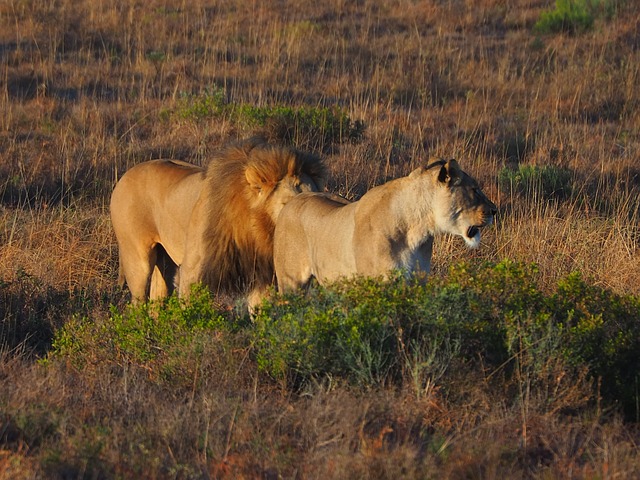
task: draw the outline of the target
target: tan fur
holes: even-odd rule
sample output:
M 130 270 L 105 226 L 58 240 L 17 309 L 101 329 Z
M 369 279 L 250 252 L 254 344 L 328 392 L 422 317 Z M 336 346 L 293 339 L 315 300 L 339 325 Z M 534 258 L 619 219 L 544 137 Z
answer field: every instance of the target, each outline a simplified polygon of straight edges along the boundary
M 316 157 L 304 154 L 289 148 L 270 145 L 257 138 L 223 149 L 211 160 L 206 170 L 185 163 L 168 160 L 155 160 L 138 165 L 129 170 L 116 185 L 111 200 L 111 215 L 120 253 L 121 276 L 125 279 L 135 301 L 165 296 L 173 290 L 179 268 L 179 294 L 187 298 L 192 284 L 202 281 L 214 291 L 235 294 L 250 291 L 249 302 L 255 304 L 273 279 L 273 263 L 272 256 L 274 223 L 283 205 L 299 192 L 320 190 L 324 187 L 325 167 Z
M 351 203 L 335 195 L 316 193 L 303 194 L 293 199 L 283 208 L 276 224 L 274 240 L 274 260 L 279 290 L 286 291 L 302 287 L 314 276 L 321 284 L 354 275 L 383 276 L 394 270 L 402 270 L 409 274 L 419 271 L 429 273 L 434 234 L 447 233 L 462 236 L 470 247 L 478 247 L 480 240 L 480 228 L 492 224 L 497 208 L 483 193 L 473 179 L 460 169 L 455 160 L 440 160 L 428 166 L 416 169 L 408 176 L 394 180 L 370 190 L 358 201 Z

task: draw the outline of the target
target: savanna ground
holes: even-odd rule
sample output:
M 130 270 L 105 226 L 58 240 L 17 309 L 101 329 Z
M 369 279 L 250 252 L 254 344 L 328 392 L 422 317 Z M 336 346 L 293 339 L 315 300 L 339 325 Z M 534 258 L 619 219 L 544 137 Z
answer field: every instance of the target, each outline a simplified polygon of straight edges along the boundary
M 450 0 L 308 1 L 201 1 L 1 0 L 0 15 L 0 478 L 638 478 L 640 317 L 640 5 L 635 1 Z M 175 300 L 151 310 L 127 308 L 128 294 L 117 287 L 117 249 L 108 217 L 108 199 L 115 182 L 131 165 L 153 158 L 177 158 L 205 166 L 210 153 L 226 142 L 258 133 L 323 155 L 331 171 L 330 189 L 355 199 L 370 187 L 405 173 L 432 155 L 455 157 L 499 206 L 498 223 L 485 231 L 481 249 L 469 252 L 458 238 L 436 240 L 433 277 L 426 289 L 398 281 L 345 284 L 273 301 L 252 323 L 238 309 L 224 309 L 203 292 L 189 307 Z

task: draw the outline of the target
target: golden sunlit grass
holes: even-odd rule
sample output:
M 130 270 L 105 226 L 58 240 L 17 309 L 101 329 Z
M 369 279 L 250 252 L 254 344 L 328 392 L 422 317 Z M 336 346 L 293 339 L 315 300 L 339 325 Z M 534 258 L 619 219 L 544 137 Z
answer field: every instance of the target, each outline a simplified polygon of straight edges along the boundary
M 46 279 L 46 283 L 56 289 L 69 290 L 94 285 L 105 289 L 113 280 L 114 260 L 115 254 L 110 224 L 102 208 L 94 208 L 84 207 L 77 209 L 68 208 L 62 209 L 54 207 L 47 209 L 14 209 L 3 212 L 2 222 L 7 228 L 2 234 L 3 241 L 0 245 L 0 257 L 11 261 L 3 262 L 0 272 L 0 276 L 7 281 L 14 280 L 18 268 L 39 279 Z
M 542 35 L 533 30 L 543 11 L 554 8 L 553 1 L 421 1 L 403 0 L 296 2 L 196 1 L 5 0 L 0 9 L 0 345 L 0 478 L 277 478 L 421 477 L 458 478 L 611 478 L 640 472 L 635 426 L 622 423 L 611 410 L 600 410 L 586 378 L 549 380 L 554 392 L 527 396 L 527 378 L 461 368 L 444 386 L 435 381 L 419 392 L 408 387 L 362 392 L 326 378 L 298 396 L 260 373 L 242 341 L 230 346 L 217 337 L 192 349 L 209 353 L 210 363 L 200 364 L 188 353 L 183 364 L 166 367 L 197 373 L 189 386 L 167 387 L 157 366 L 128 364 L 124 355 L 84 373 L 62 364 L 40 365 L 33 359 L 47 355 L 53 333 L 74 317 L 109 322 L 109 303 L 123 307 L 125 297 L 117 288 L 117 250 L 108 217 L 108 198 L 115 182 L 131 166 L 152 158 L 178 158 L 202 165 L 222 144 L 263 130 L 276 139 L 285 129 L 277 123 L 256 127 L 251 116 L 232 114 L 233 107 L 336 109 L 364 125 L 362 135 L 350 139 L 296 132 L 282 138 L 321 154 L 330 168 L 330 189 L 355 200 L 372 186 L 405 174 L 431 156 L 456 157 L 501 209 L 495 226 L 484 232 L 482 248 L 471 253 L 455 238 L 437 239 L 434 250 L 434 276 L 463 259 L 536 262 L 542 288 L 553 289 L 559 280 L 577 269 L 592 283 L 622 295 L 640 295 L 640 69 L 639 8 L 635 2 L 607 1 L 615 15 L 597 17 L 592 30 Z M 519 183 L 525 173 L 547 172 L 566 187 L 561 193 Z M 194 101 L 206 105 L 214 91 L 229 109 L 192 111 Z

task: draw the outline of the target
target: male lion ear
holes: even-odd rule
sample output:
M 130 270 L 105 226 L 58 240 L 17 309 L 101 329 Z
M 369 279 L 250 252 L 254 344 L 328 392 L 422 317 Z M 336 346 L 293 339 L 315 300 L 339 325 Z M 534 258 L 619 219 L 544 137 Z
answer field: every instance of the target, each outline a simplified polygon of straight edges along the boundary
M 251 188 L 258 190 L 262 190 L 266 184 L 266 180 L 259 173 L 256 169 L 250 167 L 245 170 L 245 176 L 248 183 Z
M 327 186 L 326 182 L 326 178 L 321 176 L 316 176 L 315 178 L 314 176 L 314 181 L 318 190 L 318 192 L 323 192 L 326 190 Z

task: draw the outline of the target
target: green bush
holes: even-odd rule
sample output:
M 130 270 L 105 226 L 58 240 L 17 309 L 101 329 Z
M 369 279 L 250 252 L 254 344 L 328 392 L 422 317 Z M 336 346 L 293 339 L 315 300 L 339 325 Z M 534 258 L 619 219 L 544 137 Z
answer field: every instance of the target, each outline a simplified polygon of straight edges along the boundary
M 299 145 L 304 144 L 317 146 L 321 144 L 337 144 L 359 140 L 363 134 L 364 126 L 362 122 L 358 121 L 353 122 L 345 112 L 338 108 L 315 107 L 301 107 L 295 108 L 286 106 L 258 107 L 242 103 L 233 109 L 236 120 L 250 128 L 259 127 L 264 127 L 269 135 L 283 141 Z
M 201 343 L 214 332 L 228 331 L 235 327 L 228 318 L 217 310 L 209 292 L 201 287 L 194 287 L 192 295 L 188 302 L 173 296 L 161 302 L 151 302 L 137 306 L 130 305 L 121 313 L 112 308 L 110 317 L 106 319 L 73 318 L 55 333 L 50 358 L 63 357 L 78 368 L 87 368 L 93 365 L 108 363 L 123 365 L 133 364 L 152 369 L 159 366 L 157 373 L 169 379 L 175 374 L 179 375 L 180 365 L 185 356 L 201 351 Z
M 576 365 L 582 364 L 587 366 L 594 377 L 601 383 L 601 395 L 611 403 L 621 406 L 627 415 L 635 420 L 640 421 L 640 339 L 640 298 L 631 296 L 620 296 L 600 287 L 587 284 L 579 274 L 574 273 L 559 283 L 558 288 L 552 298 L 557 322 L 564 326 L 566 339 L 565 350 L 567 358 Z
M 329 375 L 343 376 L 365 385 L 379 384 L 384 382 L 393 361 L 393 346 L 394 342 L 390 314 L 403 303 L 398 293 L 390 284 L 384 286 L 379 282 L 364 279 L 355 283 L 347 282 L 328 288 L 311 289 L 307 298 L 301 295 L 287 295 L 272 303 L 265 304 L 254 320 L 258 366 L 278 378 L 287 378 L 295 383 L 314 377 Z M 410 285 L 395 284 L 400 288 L 411 288 Z M 367 297 L 358 299 L 353 294 Z
M 563 278 L 552 291 L 540 289 L 537 266 L 506 261 L 498 263 L 460 263 L 441 276 L 432 275 L 426 285 L 405 278 L 399 273 L 389 280 L 362 278 L 342 281 L 328 286 L 313 286 L 308 292 L 275 296 L 264 302 L 251 323 L 232 322 L 230 316 L 217 310 L 208 291 L 196 288 L 188 303 L 173 297 L 163 301 L 115 311 L 106 319 L 73 319 L 55 333 L 50 359 L 60 357 L 78 368 L 138 366 L 162 382 L 178 385 L 190 385 L 210 339 L 223 338 L 225 344 L 251 346 L 259 369 L 297 389 L 316 379 L 331 378 L 368 388 L 391 384 L 409 386 L 419 395 L 436 382 L 444 387 L 458 378 L 454 372 L 475 367 L 491 378 L 496 374 L 520 387 L 519 399 L 534 388 L 538 399 L 556 403 L 557 379 L 583 379 L 586 373 L 605 404 L 622 409 L 628 418 L 639 419 L 640 385 L 640 297 L 617 295 L 604 288 L 587 283 L 578 273 Z
M 554 9 L 542 12 L 540 18 L 535 24 L 534 29 L 540 33 L 555 33 L 559 32 L 580 33 L 591 29 L 597 17 L 602 16 L 606 18 L 611 18 L 617 9 L 616 1 L 608 0 L 556 0 Z
M 193 120 L 197 121 L 211 117 L 216 117 L 224 114 L 226 109 L 225 94 L 224 90 L 216 88 L 206 89 L 198 95 L 181 92 L 179 99 L 179 106 L 177 113 L 180 118 Z
M 433 278 L 425 287 L 414 281 L 407 282 L 400 274 L 388 282 L 372 279 L 359 279 L 341 282 L 327 287 L 312 288 L 306 295 L 287 295 L 264 307 L 255 320 L 257 357 L 260 367 L 278 378 L 293 378 L 296 382 L 322 375 L 343 376 L 358 383 L 377 384 L 400 378 L 419 363 L 439 357 L 447 364 L 454 356 L 465 362 L 480 355 L 491 364 L 500 365 L 508 356 L 505 334 L 508 322 L 519 317 L 531 318 L 542 297 L 531 285 L 532 268 L 505 262 L 487 270 L 463 264 L 453 268 L 446 280 Z M 445 365 L 432 365 L 434 371 L 441 371 Z
M 325 144 L 336 144 L 360 140 L 364 131 L 364 124 L 359 121 L 352 121 L 344 111 L 338 108 L 304 106 L 295 108 L 288 106 L 257 106 L 249 104 L 227 102 L 224 90 L 216 88 L 206 89 L 199 95 L 182 93 L 180 97 L 180 104 L 176 112 L 180 118 L 198 121 L 209 118 L 224 117 L 246 128 L 253 129 L 263 129 L 268 136 L 277 140 L 301 146 L 319 147 Z
M 360 279 L 340 282 L 326 287 L 315 286 L 305 294 L 287 294 L 264 304 L 253 324 L 256 357 L 260 369 L 298 388 L 314 378 L 327 376 L 366 386 L 410 382 L 418 392 L 430 382 L 440 379 L 445 383 L 450 366 L 476 364 L 489 371 L 502 370 L 508 376 L 515 375 L 530 388 L 537 388 L 549 395 L 561 369 L 562 376 L 580 378 L 584 370 L 600 387 L 600 395 L 611 405 L 620 405 L 629 416 L 637 415 L 640 338 L 640 302 L 639 298 L 617 296 L 602 288 L 588 285 L 575 273 L 561 281 L 554 292 L 544 292 L 538 286 L 538 275 L 536 266 L 503 261 L 497 264 L 459 264 L 443 277 L 432 276 L 425 287 L 396 275 L 391 281 Z
M 565 198 L 570 196 L 572 191 L 572 174 L 570 170 L 560 167 L 549 165 L 540 167 L 533 165 L 520 165 L 517 169 L 505 167 L 499 172 L 498 181 L 502 190 L 528 196 L 541 195 L 545 198 Z

